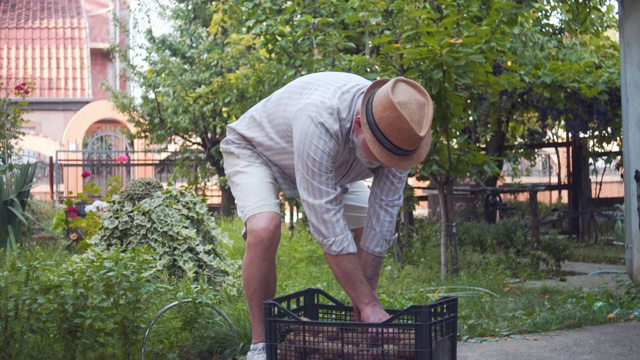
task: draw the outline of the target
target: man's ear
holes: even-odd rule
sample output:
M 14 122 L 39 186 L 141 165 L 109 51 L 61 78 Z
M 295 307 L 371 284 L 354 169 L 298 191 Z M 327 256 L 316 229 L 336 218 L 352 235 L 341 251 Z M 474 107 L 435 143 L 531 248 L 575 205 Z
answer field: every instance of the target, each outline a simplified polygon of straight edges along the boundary
M 356 114 L 353 121 L 354 131 L 361 133 L 362 131 L 362 124 L 360 114 Z

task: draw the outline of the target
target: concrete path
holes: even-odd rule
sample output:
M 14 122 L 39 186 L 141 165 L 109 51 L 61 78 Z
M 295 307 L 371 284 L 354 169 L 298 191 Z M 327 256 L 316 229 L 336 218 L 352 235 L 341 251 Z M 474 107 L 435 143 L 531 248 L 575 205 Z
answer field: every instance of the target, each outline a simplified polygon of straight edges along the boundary
M 456 360 L 548 360 L 552 359 L 563 360 L 640 360 L 640 322 L 630 322 L 611 324 L 540 334 L 526 335 L 479 343 L 472 343 L 458 342 L 457 347 L 458 355 Z
M 457 360 L 518 360 L 522 359 L 531 360 L 543 359 L 574 360 L 640 360 L 640 322 L 636 321 L 626 322 L 559 331 L 547 333 L 514 336 L 493 341 L 486 341 L 479 343 L 457 342 Z M 563 265 L 563 270 L 579 274 L 574 276 L 568 276 L 565 281 L 549 280 L 526 282 L 525 286 L 553 285 L 562 286 L 574 286 L 586 289 L 596 289 L 604 287 L 614 290 L 624 289 L 630 281 L 624 266 L 568 262 Z

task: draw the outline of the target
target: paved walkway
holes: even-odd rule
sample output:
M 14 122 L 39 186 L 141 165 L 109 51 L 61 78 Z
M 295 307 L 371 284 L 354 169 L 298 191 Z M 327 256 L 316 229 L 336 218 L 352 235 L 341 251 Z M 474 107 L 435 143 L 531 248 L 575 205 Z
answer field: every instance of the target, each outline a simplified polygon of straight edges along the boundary
M 603 325 L 531 335 L 523 335 L 502 340 L 477 343 L 458 342 L 457 346 L 458 355 L 456 360 L 548 360 L 552 359 L 563 360 L 640 360 L 640 321 L 629 322 Z
M 509 360 L 520 359 L 535 360 L 539 359 L 578 360 L 640 360 L 640 322 L 636 321 L 618 323 L 545 333 L 515 336 L 504 339 L 474 343 L 459 342 L 457 347 L 458 353 L 457 360 Z M 595 289 L 606 287 L 614 290 L 623 289 L 619 286 L 630 281 L 624 266 L 581 263 L 564 263 L 562 269 L 579 275 L 567 277 L 566 281 L 550 280 L 526 282 L 525 286 L 538 286 L 544 284 L 562 286 L 575 286 L 587 289 Z
M 533 281 L 524 284 L 536 286 L 542 285 L 573 286 L 581 287 L 588 289 L 608 288 L 613 290 L 618 288 L 621 283 L 630 283 L 630 279 L 626 271 L 626 267 L 623 265 L 597 264 L 574 262 L 565 262 L 562 266 L 562 270 L 576 274 L 572 276 L 567 276 L 566 280 L 562 281 L 551 279 L 547 280 Z

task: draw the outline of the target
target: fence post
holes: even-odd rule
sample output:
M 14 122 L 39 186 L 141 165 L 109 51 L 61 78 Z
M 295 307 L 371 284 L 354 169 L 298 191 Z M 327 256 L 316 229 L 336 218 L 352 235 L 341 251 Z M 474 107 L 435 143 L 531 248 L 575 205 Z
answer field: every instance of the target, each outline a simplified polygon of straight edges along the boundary
M 52 202 L 54 199 L 54 168 L 53 157 L 49 155 L 49 162 L 48 166 L 49 170 L 49 180 L 50 198 Z
M 540 226 L 538 206 L 537 191 L 529 191 L 529 202 L 531 221 L 530 225 L 531 227 L 531 244 L 533 250 L 540 250 L 540 237 L 539 224 Z

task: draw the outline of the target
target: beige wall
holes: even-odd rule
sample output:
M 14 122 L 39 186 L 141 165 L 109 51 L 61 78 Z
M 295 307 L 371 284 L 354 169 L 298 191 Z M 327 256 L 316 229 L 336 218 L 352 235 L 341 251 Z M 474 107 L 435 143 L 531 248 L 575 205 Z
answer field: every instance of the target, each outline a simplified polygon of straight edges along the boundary
M 25 114 L 24 118 L 28 120 L 23 126 L 27 128 L 33 127 L 35 131 L 35 134 L 42 134 L 58 142 L 62 142 L 64 132 L 72 117 L 75 115 L 76 111 L 35 111 Z

